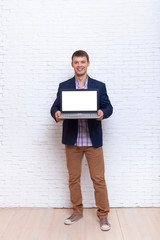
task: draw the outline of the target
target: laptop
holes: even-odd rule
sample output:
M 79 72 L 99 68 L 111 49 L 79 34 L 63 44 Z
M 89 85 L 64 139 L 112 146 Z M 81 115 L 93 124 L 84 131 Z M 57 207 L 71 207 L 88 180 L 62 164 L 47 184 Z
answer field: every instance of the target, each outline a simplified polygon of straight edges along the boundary
M 70 90 L 66 89 L 62 89 L 60 92 L 60 104 L 61 104 L 60 108 L 61 112 L 61 117 L 60 115 L 59 119 L 96 119 L 101 118 L 97 115 L 98 105 L 98 89 L 74 89 Z

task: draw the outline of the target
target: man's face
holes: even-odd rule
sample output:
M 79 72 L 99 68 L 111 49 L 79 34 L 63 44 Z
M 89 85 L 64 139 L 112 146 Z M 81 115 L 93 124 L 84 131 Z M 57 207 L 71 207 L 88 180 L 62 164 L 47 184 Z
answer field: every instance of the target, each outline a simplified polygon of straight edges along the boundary
M 87 72 L 87 67 L 89 66 L 90 62 L 88 62 L 86 56 L 79 57 L 75 56 L 73 57 L 72 66 L 73 67 L 76 75 L 78 76 L 82 76 L 86 74 Z

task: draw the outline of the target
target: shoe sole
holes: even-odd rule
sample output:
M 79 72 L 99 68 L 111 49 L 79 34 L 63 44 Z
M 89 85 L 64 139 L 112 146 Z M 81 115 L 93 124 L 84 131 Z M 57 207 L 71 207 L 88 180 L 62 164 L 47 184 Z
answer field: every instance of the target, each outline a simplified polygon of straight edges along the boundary
M 101 227 L 99 228 L 103 231 L 108 231 L 112 228 L 109 226 L 107 227 Z

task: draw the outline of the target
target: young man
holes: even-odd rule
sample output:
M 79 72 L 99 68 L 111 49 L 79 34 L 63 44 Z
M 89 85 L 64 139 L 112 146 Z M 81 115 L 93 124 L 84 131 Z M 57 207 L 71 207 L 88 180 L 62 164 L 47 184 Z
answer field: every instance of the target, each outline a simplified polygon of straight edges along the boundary
M 60 121 L 59 116 L 61 115 L 60 108 L 60 89 L 99 89 L 99 102 L 98 115 L 101 117 L 97 119 L 79 120 L 76 119 L 72 120 L 63 120 L 63 128 L 62 143 L 65 144 L 65 148 L 67 165 L 69 176 L 69 180 L 70 198 L 73 208 L 73 213 L 70 217 L 66 219 L 64 223 L 69 225 L 74 223 L 83 217 L 83 207 L 81 189 L 80 183 L 81 171 L 81 167 L 83 155 L 85 154 L 88 163 L 91 179 L 92 179 L 95 191 L 95 199 L 97 207 L 97 215 L 100 220 L 100 226 L 101 230 L 109 230 L 111 227 L 107 217 L 110 210 L 109 205 L 108 196 L 104 173 L 104 162 L 102 146 L 102 133 L 101 120 L 110 117 L 113 111 L 113 109 L 107 94 L 105 84 L 99 81 L 95 80 L 91 78 L 87 75 L 87 69 L 90 64 L 88 55 L 85 51 L 79 50 L 74 52 L 72 56 L 72 66 L 75 73 L 74 77 L 64 82 L 60 83 L 56 99 L 51 109 L 51 114 L 54 119 L 58 122 Z

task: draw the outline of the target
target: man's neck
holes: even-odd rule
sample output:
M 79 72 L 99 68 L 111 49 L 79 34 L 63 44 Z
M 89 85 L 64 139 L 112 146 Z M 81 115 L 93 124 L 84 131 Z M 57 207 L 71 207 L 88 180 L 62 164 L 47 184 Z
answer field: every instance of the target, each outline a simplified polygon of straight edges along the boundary
M 77 76 L 75 73 L 75 78 L 78 80 L 80 88 L 81 87 L 83 87 L 85 82 L 87 78 L 87 74 L 86 74 L 82 76 Z

